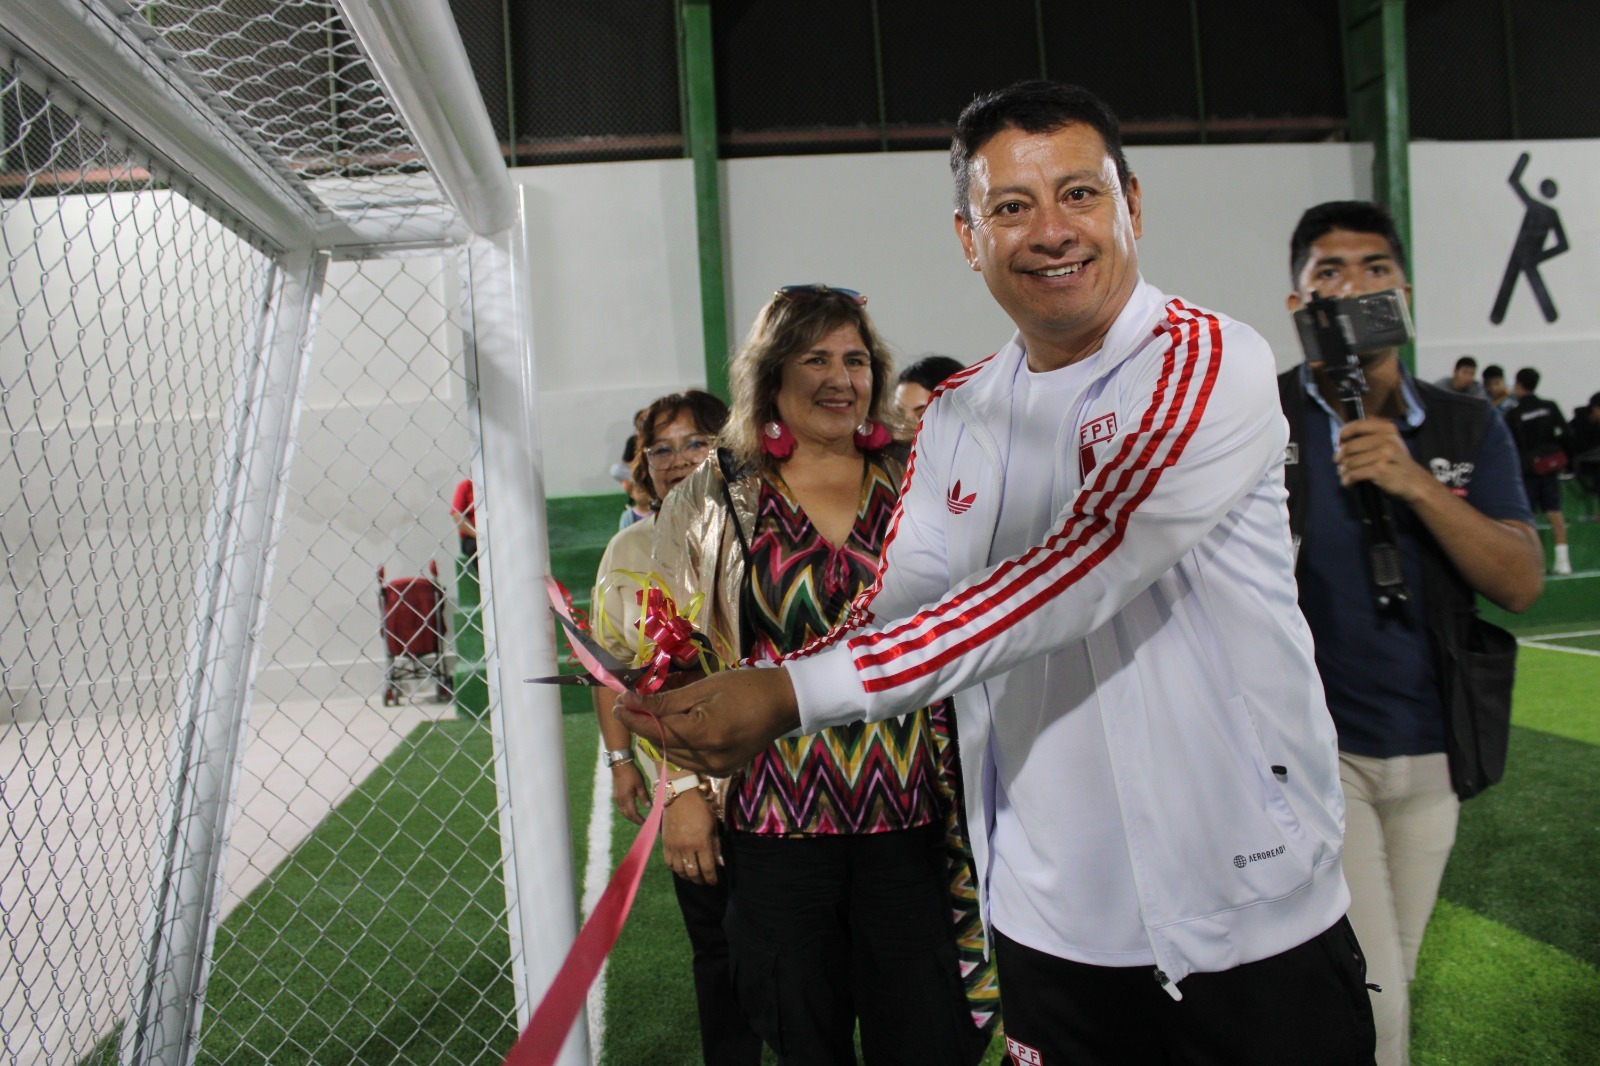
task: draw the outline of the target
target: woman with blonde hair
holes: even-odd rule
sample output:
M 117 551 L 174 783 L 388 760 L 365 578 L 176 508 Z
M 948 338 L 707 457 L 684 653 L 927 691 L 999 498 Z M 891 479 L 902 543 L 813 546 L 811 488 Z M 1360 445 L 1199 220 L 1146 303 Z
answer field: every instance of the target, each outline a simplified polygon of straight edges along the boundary
M 939 708 L 775 742 L 729 783 L 724 793 L 729 942 L 735 991 L 752 1024 L 784 1063 L 853 1063 L 856 1025 L 867 1063 L 911 1062 L 960 1066 L 981 1058 L 996 1005 L 991 973 L 983 967 L 967 866 L 953 859 L 946 836 L 954 827 L 948 721 Z M 903 479 L 905 454 L 889 430 L 892 365 L 859 293 L 818 284 L 781 288 L 762 310 L 731 367 L 734 404 L 717 453 L 665 500 L 655 528 L 655 565 L 682 598 L 704 592 L 703 627 L 724 660 L 777 658 L 830 631 L 874 578 Z M 691 879 L 704 871 L 688 859 L 679 875 Z M 963 985 L 964 967 L 975 990 L 974 1011 Z

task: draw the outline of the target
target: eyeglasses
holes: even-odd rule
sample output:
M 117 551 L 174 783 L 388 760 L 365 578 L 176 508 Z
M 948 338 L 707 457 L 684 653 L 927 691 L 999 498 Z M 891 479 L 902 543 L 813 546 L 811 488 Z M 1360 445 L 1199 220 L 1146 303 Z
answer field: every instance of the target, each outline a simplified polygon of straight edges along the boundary
M 821 283 L 786 285 L 775 291 L 774 299 L 786 299 L 796 303 L 823 299 L 832 296 L 839 296 L 859 307 L 867 305 L 867 297 L 855 290 L 833 287 Z
M 705 458 L 711 447 L 711 442 L 707 439 L 699 436 L 687 438 L 680 446 L 676 447 L 663 441 L 645 449 L 645 455 L 648 465 L 655 468 L 664 468 L 672 465 L 680 454 L 689 462 L 697 464 Z

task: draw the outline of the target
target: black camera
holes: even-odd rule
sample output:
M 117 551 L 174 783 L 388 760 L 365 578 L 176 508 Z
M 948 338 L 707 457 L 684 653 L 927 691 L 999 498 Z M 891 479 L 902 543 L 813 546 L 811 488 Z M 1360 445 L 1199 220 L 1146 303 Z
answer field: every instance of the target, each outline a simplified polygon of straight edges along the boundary
M 1396 289 L 1343 298 L 1315 298 L 1293 313 L 1302 346 L 1308 361 L 1337 366 L 1353 355 L 1396 347 L 1412 340 L 1415 335 L 1403 291 Z
M 1308 363 L 1320 364 L 1322 375 L 1331 383 L 1340 400 L 1346 422 L 1365 418 L 1363 396 L 1368 388 L 1358 355 L 1396 347 L 1413 339 L 1412 324 L 1402 290 L 1386 290 L 1353 297 L 1335 299 L 1316 295 L 1293 314 Z M 1352 486 L 1363 526 L 1375 605 L 1380 613 L 1399 610 L 1410 599 L 1404 578 L 1402 559 L 1391 503 L 1373 482 L 1361 481 Z

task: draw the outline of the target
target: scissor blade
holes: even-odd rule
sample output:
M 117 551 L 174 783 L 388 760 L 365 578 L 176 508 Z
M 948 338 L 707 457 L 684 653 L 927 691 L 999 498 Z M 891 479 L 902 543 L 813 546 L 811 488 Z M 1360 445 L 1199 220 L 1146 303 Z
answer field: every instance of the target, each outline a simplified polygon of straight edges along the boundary
M 603 683 L 591 675 L 584 673 L 582 674 L 566 674 L 524 679 L 524 683 L 537 683 L 589 687 L 603 687 Z
M 552 611 L 567 636 L 576 656 L 596 680 L 608 687 L 632 689 L 645 673 L 645 669 L 626 667 L 577 626 L 573 621 L 552 607 Z

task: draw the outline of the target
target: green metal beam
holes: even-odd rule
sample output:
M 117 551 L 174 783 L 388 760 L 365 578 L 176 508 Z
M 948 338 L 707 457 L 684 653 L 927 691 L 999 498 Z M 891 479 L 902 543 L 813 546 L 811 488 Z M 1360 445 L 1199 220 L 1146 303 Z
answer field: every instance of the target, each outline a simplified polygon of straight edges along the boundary
M 1374 144 L 1373 179 L 1374 198 L 1389 209 L 1407 251 L 1412 249 L 1410 214 L 1409 147 L 1409 109 L 1405 33 L 1405 0 L 1341 0 L 1340 12 L 1343 38 L 1350 139 Z M 1414 348 L 1408 344 L 1401 351 L 1402 359 L 1414 369 Z
M 682 0 L 679 12 L 681 97 L 684 103 L 683 123 L 687 150 L 693 161 L 701 306 L 707 391 L 728 400 L 728 374 L 729 341 L 726 286 L 722 240 L 718 140 L 710 0 Z

